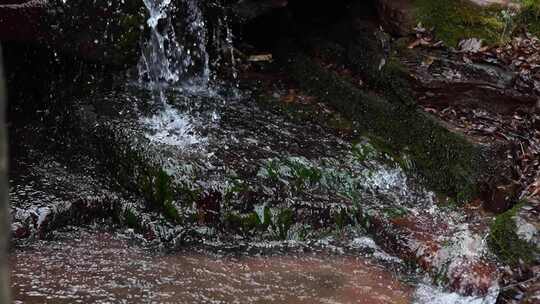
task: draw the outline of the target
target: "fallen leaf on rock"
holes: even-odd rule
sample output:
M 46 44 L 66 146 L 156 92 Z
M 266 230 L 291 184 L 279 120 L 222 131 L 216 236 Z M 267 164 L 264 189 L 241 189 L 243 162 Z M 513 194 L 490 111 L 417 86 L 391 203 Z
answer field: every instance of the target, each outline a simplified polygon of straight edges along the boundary
M 273 61 L 273 57 L 272 54 L 261 54 L 259 55 L 252 55 L 248 57 L 248 61 L 251 62 L 271 62 Z
M 422 66 L 424 67 L 428 67 L 427 68 L 433 64 L 435 60 L 435 58 L 431 56 L 426 57 L 422 62 Z
M 289 90 L 288 94 L 282 97 L 281 100 L 286 103 L 290 103 L 294 102 L 297 96 L 295 90 L 291 89 L 292 90 Z

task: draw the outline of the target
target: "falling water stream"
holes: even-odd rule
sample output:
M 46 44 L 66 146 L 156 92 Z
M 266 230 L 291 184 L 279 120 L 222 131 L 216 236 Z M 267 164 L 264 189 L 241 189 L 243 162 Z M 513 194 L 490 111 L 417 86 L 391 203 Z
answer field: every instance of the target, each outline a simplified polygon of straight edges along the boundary
M 147 21 L 150 36 L 143 44 L 141 58 L 139 64 L 139 83 L 153 92 L 155 101 L 158 105 L 157 113 L 149 117 L 142 117 L 142 122 L 149 127 L 148 138 L 154 141 L 170 145 L 180 145 L 189 146 L 197 143 L 201 140 L 193 135 L 192 124 L 192 119 L 180 111 L 172 107 L 165 94 L 167 90 L 175 89 L 198 94 L 211 94 L 209 56 L 206 47 L 208 42 L 205 21 L 198 1 L 188 0 L 173 2 L 169 0 L 143 0 L 144 4 L 147 9 L 149 17 Z M 179 28 L 173 25 L 172 14 L 176 13 L 179 8 L 183 25 Z M 177 29 L 182 31 L 177 33 Z
M 225 17 L 217 23 L 226 28 L 220 33 L 209 33 L 199 0 L 143 0 L 148 12 L 149 37 L 143 44 L 139 66 L 139 83 L 124 92 L 100 97 L 103 104 L 114 109 L 105 115 L 110 122 L 110 128 L 125 138 L 132 138 L 134 149 L 140 149 L 186 187 L 211 188 L 226 194 L 243 175 L 248 181 L 244 184 L 255 189 L 255 211 L 261 222 L 265 222 L 266 212 L 275 220 L 278 209 L 269 209 L 273 196 L 301 209 L 338 207 L 340 202 L 355 200 L 350 191 L 361 191 L 380 205 L 389 200 L 417 212 L 413 207 L 406 206 L 406 201 L 426 203 L 425 209 L 435 208 L 430 192 L 410 190 L 403 172 L 376 161 L 366 164 L 356 164 L 351 153 L 351 144 L 325 131 L 319 126 L 299 124 L 283 117 L 282 113 L 258 107 L 249 100 L 222 97 L 213 83 L 212 62 L 207 49 L 210 34 L 222 48 L 232 48 L 232 34 Z M 16 304 L 67 303 L 350 303 L 493 304 L 493 296 L 486 298 L 463 297 L 426 283 L 425 277 L 410 270 L 403 261 L 384 252 L 362 230 L 353 228 L 332 234 L 325 231 L 313 242 L 304 242 L 299 236 L 305 226 L 293 226 L 288 232 L 268 231 L 263 233 L 259 242 L 246 241 L 238 236 L 222 236 L 208 227 L 201 227 L 196 232 L 203 236 L 203 246 L 177 248 L 171 253 L 155 243 L 148 244 L 133 235 L 133 229 L 104 230 L 95 226 L 83 228 L 70 227 L 53 232 L 49 239 L 17 245 L 11 257 L 13 296 Z M 87 160 L 81 170 L 68 173 L 62 157 L 32 159 L 32 149 L 27 148 L 28 159 L 20 160 L 14 167 L 20 176 L 12 180 L 11 192 L 16 220 L 31 221 L 31 215 L 70 208 L 73 197 L 90 197 L 96 192 L 109 190 L 87 175 L 97 170 Z M 162 216 L 141 210 L 143 221 L 154 225 L 153 231 L 172 244 L 181 229 L 165 223 Z M 290 181 L 299 165 L 309 169 L 315 166 L 321 176 L 320 185 L 303 186 L 297 194 L 292 189 L 298 185 Z M 174 25 L 172 14 L 180 14 L 183 25 Z M 227 252 L 224 245 L 252 250 Z M 234 62 L 234 52 L 229 49 L 225 59 Z M 189 215 L 194 207 L 177 205 Z M 286 240 L 274 240 L 279 232 Z M 349 240 L 333 244 L 346 235 Z M 99 98 L 88 98 L 92 103 Z

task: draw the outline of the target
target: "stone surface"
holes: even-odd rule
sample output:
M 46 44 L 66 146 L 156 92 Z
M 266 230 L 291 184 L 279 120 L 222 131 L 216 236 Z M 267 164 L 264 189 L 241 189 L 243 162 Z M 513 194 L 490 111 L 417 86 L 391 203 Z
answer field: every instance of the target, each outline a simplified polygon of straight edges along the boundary
M 44 19 L 47 13 L 46 9 L 47 1 L 39 0 L 27 1 L 29 2 L 19 1 L 0 1 L 0 41 L 19 41 L 36 43 L 42 39 L 47 40 L 50 35 L 44 26 Z
M 487 227 L 486 223 L 490 219 L 475 213 L 476 220 L 459 224 L 455 222 L 457 217 L 451 214 L 441 216 L 427 210 L 423 210 L 413 216 L 409 215 L 390 219 L 380 215 L 371 215 L 370 225 L 369 229 L 385 249 L 405 260 L 413 260 L 425 271 L 432 274 L 435 279 L 443 282 L 447 282 L 451 289 L 464 294 L 486 295 L 490 290 L 500 280 L 500 275 L 497 271 L 497 264 L 486 256 L 486 245 L 483 237 L 486 233 Z
M 412 0 L 377 0 L 377 6 L 378 12 L 384 25 L 391 33 L 402 36 L 408 35 L 413 33 L 415 24 L 415 20 L 413 12 Z
M 511 70 L 509 66 L 469 62 L 465 61 L 460 54 L 455 54 L 446 51 L 425 48 L 404 52 L 399 58 L 402 65 L 406 67 L 415 88 L 416 97 L 424 102 L 443 105 L 462 105 L 475 108 L 481 108 L 498 113 L 510 114 L 519 109 L 529 111 L 535 109 L 537 98 L 533 93 L 533 89 L 524 89 L 516 86 L 516 81 L 519 71 Z
M 9 1 L 0 3 L 0 41 L 7 42 L 19 42 L 41 46 L 51 47 L 61 52 L 75 55 L 86 60 L 120 66 L 129 62 L 134 63 L 137 59 L 139 38 L 142 21 L 142 3 L 118 1 L 113 3 L 105 1 L 81 2 L 68 2 L 57 0 L 33 0 L 29 1 Z
M 242 22 L 246 22 L 253 19 L 270 12 L 275 9 L 283 8 L 288 5 L 288 0 L 264 0 L 260 1 L 252 0 L 247 0 L 243 1 L 239 1 L 234 5 L 232 7 L 232 11 L 236 18 L 237 18 Z

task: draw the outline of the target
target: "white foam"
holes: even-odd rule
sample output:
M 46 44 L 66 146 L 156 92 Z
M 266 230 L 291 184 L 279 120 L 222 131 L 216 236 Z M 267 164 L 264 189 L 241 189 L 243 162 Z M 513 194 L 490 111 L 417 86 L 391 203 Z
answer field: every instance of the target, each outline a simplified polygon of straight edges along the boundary
M 415 292 L 413 303 L 416 304 L 495 304 L 498 293 L 498 288 L 495 287 L 489 290 L 487 297 L 481 297 L 463 296 L 456 293 L 451 292 L 447 292 L 437 287 L 432 286 L 427 284 L 419 284 Z
M 353 248 L 357 248 L 361 249 L 364 248 L 368 248 L 374 250 L 373 255 L 376 258 L 383 260 L 398 263 L 403 262 L 398 258 L 390 255 L 381 249 L 372 238 L 364 236 L 355 238 L 351 241 L 349 245 Z
M 538 229 L 532 224 L 526 221 L 525 219 L 518 215 L 515 218 L 517 230 L 516 231 L 517 235 L 522 239 L 527 242 L 532 242 L 538 233 Z
M 191 122 L 184 114 L 166 104 L 164 110 L 157 114 L 150 117 L 142 117 L 142 124 L 148 129 L 144 136 L 153 142 L 174 146 L 187 147 L 203 143 L 206 139 L 196 135 Z
M 38 214 L 37 227 L 40 228 L 46 220 L 47 218 L 51 213 L 51 209 L 47 207 L 42 207 L 38 209 Z

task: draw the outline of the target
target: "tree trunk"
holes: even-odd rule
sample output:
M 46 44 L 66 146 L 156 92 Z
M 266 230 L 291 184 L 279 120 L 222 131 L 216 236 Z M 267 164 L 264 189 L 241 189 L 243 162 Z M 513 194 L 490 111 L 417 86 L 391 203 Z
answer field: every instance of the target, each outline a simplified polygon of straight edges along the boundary
M 0 303 L 10 303 L 10 287 L 9 280 L 8 257 L 8 243 L 10 227 L 9 222 L 8 190 L 7 177 L 8 162 L 7 153 L 7 129 L 5 120 L 6 98 L 4 83 L 2 57 L 0 48 Z

